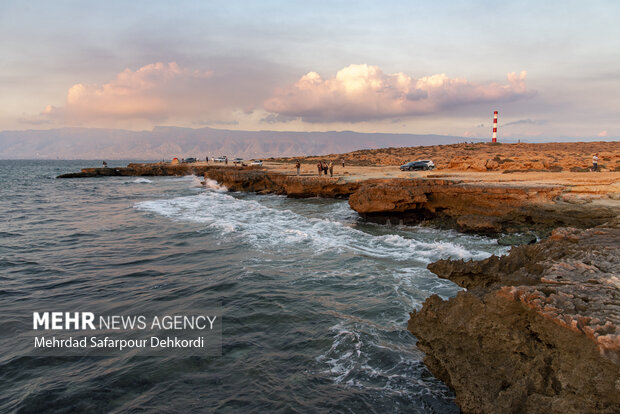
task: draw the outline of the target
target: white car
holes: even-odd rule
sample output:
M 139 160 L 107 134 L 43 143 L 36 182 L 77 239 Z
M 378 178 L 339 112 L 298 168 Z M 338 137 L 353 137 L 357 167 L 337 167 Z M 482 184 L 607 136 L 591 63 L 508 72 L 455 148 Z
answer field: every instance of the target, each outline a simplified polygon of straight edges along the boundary
M 214 158 L 213 161 L 214 162 L 225 162 L 227 158 L 226 156 L 219 156 L 221 157 Z
M 250 165 L 253 166 L 262 166 L 263 164 L 264 163 L 260 160 L 251 160 Z

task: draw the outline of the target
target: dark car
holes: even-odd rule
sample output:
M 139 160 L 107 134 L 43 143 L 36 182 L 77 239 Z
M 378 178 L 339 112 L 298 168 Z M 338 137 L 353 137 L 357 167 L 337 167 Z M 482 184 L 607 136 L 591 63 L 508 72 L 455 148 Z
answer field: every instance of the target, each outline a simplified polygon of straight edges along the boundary
M 431 170 L 435 168 L 435 166 L 432 160 L 419 160 L 415 161 L 412 161 L 400 166 L 400 170 L 402 171 L 425 170 Z
M 192 157 L 188 157 L 190 158 L 185 158 L 185 163 L 194 163 L 196 162 L 196 158 Z

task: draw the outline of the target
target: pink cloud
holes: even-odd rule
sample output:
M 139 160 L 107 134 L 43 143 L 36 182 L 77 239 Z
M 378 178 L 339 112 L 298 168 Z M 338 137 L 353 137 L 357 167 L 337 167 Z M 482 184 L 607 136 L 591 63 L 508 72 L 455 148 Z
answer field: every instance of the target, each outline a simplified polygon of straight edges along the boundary
M 600 131 L 597 135 L 599 137 L 607 137 L 608 134 L 606 130 L 602 130 L 604 131 Z
M 113 120 L 138 119 L 156 121 L 176 116 L 189 116 L 213 109 L 216 105 L 207 94 L 213 74 L 212 72 L 186 69 L 180 67 L 174 62 L 149 64 L 134 71 L 126 69 L 109 82 L 102 85 L 88 85 L 80 83 L 73 85 L 68 91 L 65 105 L 61 107 L 47 106 L 41 115 L 71 123 L 88 123 L 95 120 Z
M 342 69 L 333 78 L 323 79 L 317 72 L 310 72 L 303 76 L 291 87 L 279 90 L 269 99 L 264 102 L 264 106 L 267 111 L 281 115 L 299 117 L 308 122 L 357 122 L 367 120 L 412 116 L 434 113 L 446 108 L 476 103 L 500 103 L 534 95 L 527 90 L 525 82 L 526 72 L 507 74 L 507 83 L 476 84 L 460 78 L 450 78 L 443 73 L 415 79 L 403 73 L 386 74 L 379 67 L 363 64 L 348 66 Z

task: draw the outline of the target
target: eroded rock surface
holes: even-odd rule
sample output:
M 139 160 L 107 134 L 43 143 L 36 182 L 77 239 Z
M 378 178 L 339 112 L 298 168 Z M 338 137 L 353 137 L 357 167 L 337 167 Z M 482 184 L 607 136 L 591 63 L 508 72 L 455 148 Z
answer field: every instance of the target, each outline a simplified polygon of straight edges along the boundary
M 83 178 L 96 177 L 119 176 L 166 176 L 201 175 L 208 169 L 217 167 L 208 165 L 204 166 L 191 164 L 192 163 L 182 164 L 156 163 L 141 164 L 143 163 L 130 163 L 127 167 L 83 168 L 79 173 L 73 173 L 61 174 L 56 178 Z
M 619 214 L 615 209 L 602 206 L 591 206 L 587 208 L 560 201 L 563 187 L 550 185 L 514 185 L 464 182 L 456 180 L 430 179 L 393 179 L 368 181 L 349 197 L 350 207 L 367 219 L 383 223 L 389 221 L 401 221 L 406 224 L 414 224 L 431 219 L 466 232 L 487 233 L 513 232 L 535 230 L 543 232 L 548 229 L 564 226 L 590 227 L 602 224 Z
M 204 177 L 215 180 L 232 191 L 244 191 L 262 193 L 271 193 L 285 195 L 298 198 L 318 197 L 341 198 L 346 198 L 360 187 L 360 182 L 352 181 L 347 181 L 342 178 L 318 176 L 303 176 L 289 175 L 273 172 L 263 169 L 239 168 L 214 168 L 206 171 Z
M 477 262 L 443 260 L 428 266 L 431 271 L 466 288 L 454 298 L 445 301 L 435 295 L 428 299 L 421 309 L 412 313 L 408 328 L 418 337 L 418 345 L 426 354 L 425 362 L 431 371 L 455 390 L 458 403 L 464 412 L 593 413 L 618 413 L 620 408 L 620 246 L 620 230 L 617 221 L 608 226 L 583 230 L 567 228 L 555 230 L 550 238 L 538 244 L 513 248 L 509 255 L 501 258 L 493 257 Z

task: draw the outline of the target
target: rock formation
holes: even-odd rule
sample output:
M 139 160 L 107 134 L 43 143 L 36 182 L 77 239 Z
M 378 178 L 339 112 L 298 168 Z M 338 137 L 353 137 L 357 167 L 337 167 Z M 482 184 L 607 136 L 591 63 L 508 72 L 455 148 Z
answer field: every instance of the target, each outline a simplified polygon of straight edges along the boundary
M 233 191 L 246 191 L 264 194 L 273 193 L 299 198 L 314 197 L 349 198 L 350 207 L 370 221 L 412 224 L 430 221 L 439 226 L 455 228 L 461 231 L 492 234 L 505 232 L 536 231 L 540 234 L 546 234 L 551 229 L 562 226 L 592 227 L 603 223 L 616 216 L 618 212 L 610 207 L 592 204 L 587 207 L 558 200 L 563 190 L 562 186 L 532 184 L 524 185 L 477 183 L 432 178 L 416 179 L 382 179 L 348 180 L 344 177 L 334 178 L 328 177 L 287 175 L 263 169 L 249 168 L 228 168 L 215 167 L 205 170 L 205 177 L 215 180 Z
M 360 182 L 354 181 L 348 181 L 341 178 L 320 176 L 304 176 L 288 175 L 257 168 L 213 168 L 205 171 L 205 178 L 213 179 L 224 185 L 231 191 L 245 191 L 263 194 L 272 193 L 298 198 L 320 197 L 339 198 L 346 198 L 360 187 Z
M 600 168 L 611 171 L 620 171 L 620 142 L 610 142 L 536 143 L 538 144 L 520 143 L 513 144 L 507 143 L 463 143 L 459 144 L 361 150 L 343 154 L 334 154 L 323 156 L 288 158 L 281 160 L 291 162 L 299 159 L 305 162 L 315 163 L 321 160 L 331 160 L 338 161 L 343 158 L 347 164 L 362 165 L 400 165 L 416 159 L 432 159 L 438 169 L 447 169 L 465 171 L 527 171 L 531 170 L 550 171 L 588 171 L 591 166 L 592 156 L 598 152 Z
M 127 167 L 93 168 L 84 168 L 78 173 L 68 173 L 59 175 L 57 178 L 81 178 L 111 176 L 166 176 L 201 175 L 208 169 L 218 167 L 205 165 L 196 165 L 189 163 L 184 164 L 160 163 L 150 163 L 146 164 L 138 163 L 130 163 Z
M 368 181 L 361 185 L 359 189 L 350 196 L 349 203 L 353 209 L 369 220 L 381 222 L 392 221 L 401 221 L 406 224 L 416 224 L 423 220 L 433 219 L 436 223 L 456 228 L 461 231 L 483 233 L 494 233 L 536 230 L 540 232 L 560 226 L 592 227 L 604 223 L 618 214 L 615 209 L 602 206 L 590 206 L 586 209 L 558 200 L 564 189 L 560 186 L 529 184 L 531 185 L 515 185 L 480 183 L 469 183 L 455 180 L 430 179 L 397 179 Z
M 500 258 L 494 256 L 481 262 L 443 260 L 428 266 L 438 276 L 452 281 L 467 289 L 445 302 L 436 295 L 429 298 L 420 310 L 412 312 L 408 327 L 418 338 L 418 345 L 426 354 L 425 362 L 431 372 L 455 390 L 457 402 L 464 412 L 561 413 L 618 413 L 620 405 L 620 229 L 616 224 L 585 230 L 567 228 L 555 230 L 550 238 L 538 244 L 513 248 L 508 256 Z

